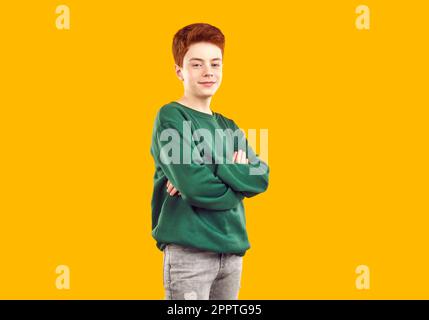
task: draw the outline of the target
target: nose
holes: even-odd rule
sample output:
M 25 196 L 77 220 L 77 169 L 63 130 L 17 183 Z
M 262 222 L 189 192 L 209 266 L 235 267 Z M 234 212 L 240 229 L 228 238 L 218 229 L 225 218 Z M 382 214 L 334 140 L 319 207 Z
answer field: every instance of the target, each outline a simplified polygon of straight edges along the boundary
M 214 75 L 212 70 L 210 66 L 206 66 L 204 69 L 204 76 L 207 77 L 213 77 Z
M 209 71 L 207 71 L 204 73 L 204 77 L 207 78 L 212 78 L 214 76 L 213 72 Z

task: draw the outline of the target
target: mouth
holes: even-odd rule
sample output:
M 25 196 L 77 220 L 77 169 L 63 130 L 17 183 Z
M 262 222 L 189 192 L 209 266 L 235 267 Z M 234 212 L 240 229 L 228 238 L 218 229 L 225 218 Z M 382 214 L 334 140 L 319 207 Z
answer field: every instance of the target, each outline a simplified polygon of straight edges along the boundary
M 198 83 L 205 87 L 210 87 L 216 83 L 217 82 L 200 82 Z

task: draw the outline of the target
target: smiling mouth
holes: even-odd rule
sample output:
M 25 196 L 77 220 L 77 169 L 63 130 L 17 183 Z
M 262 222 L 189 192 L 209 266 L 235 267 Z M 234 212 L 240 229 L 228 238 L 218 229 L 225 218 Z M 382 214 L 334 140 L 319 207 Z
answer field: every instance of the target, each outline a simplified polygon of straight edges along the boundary
M 214 82 L 199 82 L 199 84 L 205 87 L 210 87 L 214 85 L 216 83 Z

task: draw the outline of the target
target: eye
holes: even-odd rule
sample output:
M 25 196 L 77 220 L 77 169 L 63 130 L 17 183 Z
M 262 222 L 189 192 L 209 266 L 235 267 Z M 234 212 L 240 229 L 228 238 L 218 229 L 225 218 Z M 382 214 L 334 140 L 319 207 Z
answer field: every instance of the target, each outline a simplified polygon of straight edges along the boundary
M 196 66 L 202 65 L 200 64 L 193 64 L 194 68 Z
M 220 66 L 220 64 L 211 64 L 214 66 Z

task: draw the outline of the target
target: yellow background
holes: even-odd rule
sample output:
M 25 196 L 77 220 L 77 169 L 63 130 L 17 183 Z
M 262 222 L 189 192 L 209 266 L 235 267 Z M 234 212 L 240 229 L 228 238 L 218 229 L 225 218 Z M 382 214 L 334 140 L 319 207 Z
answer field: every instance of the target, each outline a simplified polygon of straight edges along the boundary
M 153 121 L 159 107 L 182 96 L 183 87 L 175 76 L 171 45 L 174 32 L 189 23 L 206 22 L 219 27 L 226 36 L 223 84 L 212 100 L 212 109 L 234 119 L 244 130 L 269 128 L 270 185 L 266 193 L 245 201 L 248 231 L 252 247 L 245 255 L 240 299 L 322 299 L 429 298 L 428 227 L 428 48 L 427 44 L 429 7 L 425 1 L 205 1 L 28 1 L 1 1 L 0 8 L 0 213 L 0 298 L 75 299 L 163 299 L 162 274 L 162 254 L 151 237 L 150 206 L 154 167 L 149 151 Z M 371 30 L 362 32 L 355 28 L 355 8 L 360 4 L 367 4 L 371 11 Z M 69 5 L 71 13 L 71 31 L 57 31 L 55 7 L 61 4 Z M 56 290 L 56 265 L 70 266 L 71 290 Z M 370 290 L 357 290 L 355 267 L 362 263 L 370 268 Z

